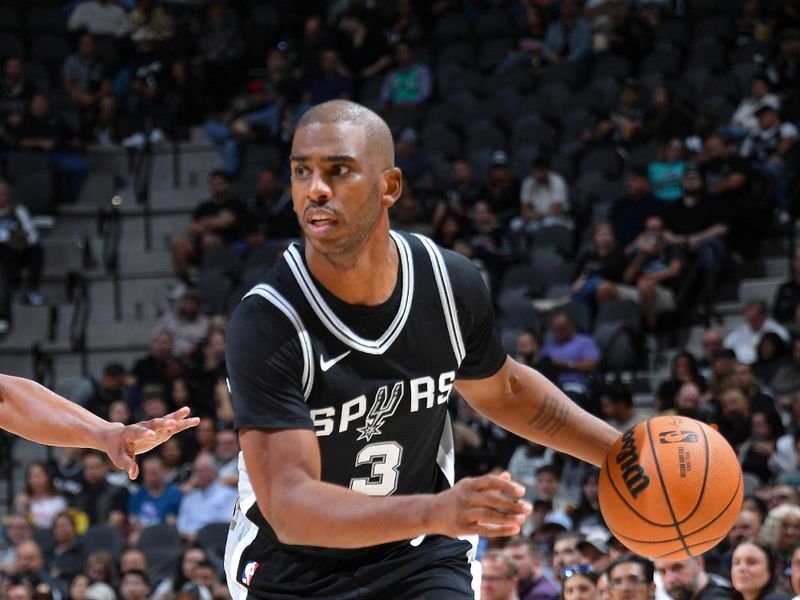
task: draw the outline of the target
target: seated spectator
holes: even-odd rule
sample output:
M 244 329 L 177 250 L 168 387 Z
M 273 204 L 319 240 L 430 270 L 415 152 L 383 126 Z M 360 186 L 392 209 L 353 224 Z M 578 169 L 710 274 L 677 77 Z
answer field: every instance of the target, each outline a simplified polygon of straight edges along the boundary
M 492 153 L 489 164 L 487 181 L 488 181 L 486 192 L 483 198 L 488 203 L 491 211 L 505 224 L 518 210 L 520 195 L 520 188 L 519 183 L 514 176 L 510 167 L 508 154 L 502 150 L 497 150 Z
M 490 550 L 481 556 L 481 597 L 496 600 L 515 600 L 519 599 L 518 590 L 519 583 L 514 562 L 500 550 Z
M 570 208 L 569 201 L 569 190 L 566 182 L 561 175 L 551 170 L 551 162 L 549 158 L 542 156 L 535 159 L 532 165 L 532 174 L 524 178 L 521 185 L 519 203 L 519 216 L 511 219 L 511 231 L 520 237 L 520 253 L 523 254 L 528 248 L 530 239 L 541 226 L 559 225 L 571 230 L 574 224 L 568 213 Z
M 702 394 L 701 389 L 695 382 L 690 381 L 682 384 L 675 395 L 674 404 L 674 408 L 665 410 L 663 414 L 682 416 L 690 418 L 712 425 L 718 423 L 719 419 L 719 411 L 717 407 L 717 403 L 709 400 Z
M 645 325 L 651 330 L 655 330 L 658 316 L 675 309 L 676 303 L 675 295 L 680 283 L 680 277 L 683 271 L 682 261 L 684 257 L 679 247 L 668 242 L 662 217 L 652 216 L 647 218 L 644 231 L 637 237 L 633 245 L 634 256 L 625 271 L 624 278 L 625 285 L 604 286 L 602 301 L 617 298 L 630 299 L 640 304 Z
M 528 440 L 515 449 L 508 463 L 508 470 L 513 480 L 518 482 L 525 486 L 526 490 L 525 497 L 530 501 L 534 501 L 536 478 L 539 469 L 545 465 L 553 465 L 556 453 L 553 449 Z
M 591 28 L 589 24 L 581 15 L 581 3 L 576 0 L 562 0 L 561 5 L 561 18 L 551 23 L 547 28 L 545 36 L 543 54 L 547 61 L 553 63 L 567 62 L 572 63 L 578 63 L 588 58 L 591 48 Z
M 204 91 L 210 100 L 210 108 L 215 111 L 223 109 L 232 89 L 236 89 L 241 82 L 238 65 L 245 53 L 244 40 L 237 25 L 234 11 L 221 3 L 208 4 L 207 16 L 199 32 L 194 59 L 195 66 L 201 73 L 206 86 Z
M 115 113 L 115 101 L 111 93 L 112 89 L 111 73 L 103 60 L 97 56 L 94 37 L 88 32 L 79 36 L 77 52 L 67 57 L 62 67 L 62 85 L 80 111 L 83 130 L 82 137 L 85 142 L 96 140 L 105 146 L 113 143 L 111 136 Z
M 706 197 L 701 170 L 696 163 L 688 163 L 681 181 L 682 197 L 678 201 L 670 203 L 663 214 L 669 242 L 681 247 L 690 261 L 700 266 L 700 271 L 691 271 L 696 274 L 693 287 L 700 290 L 700 296 L 708 315 L 711 310 L 719 275 L 727 256 L 726 240 L 729 234 L 728 213 L 711 198 Z
M 787 345 L 782 338 L 773 332 L 767 332 L 761 337 L 756 350 L 757 358 L 752 367 L 753 374 L 761 386 L 768 387 L 779 369 L 790 362 L 789 359 Z
M 607 221 L 598 221 L 593 225 L 592 242 L 591 247 L 582 253 L 576 263 L 571 286 L 571 299 L 593 302 L 604 294 L 604 286 L 611 285 L 622 281 L 627 261 L 622 249 L 616 241 L 612 225 Z
M 599 122 L 595 131 L 595 139 L 600 141 L 607 140 L 623 146 L 628 147 L 638 142 L 643 137 L 644 118 L 645 114 L 640 102 L 640 89 L 637 81 L 628 79 L 625 82 L 620 95 L 618 106 L 613 109 L 607 117 Z
M 0 179 L 0 334 L 9 332 L 11 324 L 11 304 L 12 286 L 24 270 L 26 274 L 24 301 L 33 306 L 41 306 L 45 301 L 39 291 L 43 261 L 43 250 L 39 241 L 39 234 L 25 206 L 12 202 L 8 184 Z
M 346 73 L 354 80 L 357 90 L 370 78 L 381 74 L 392 64 L 391 48 L 379 28 L 370 26 L 367 21 L 368 17 L 364 10 L 355 8 L 342 14 L 339 23 L 340 34 L 337 40 L 337 47 Z
M 403 173 L 404 184 L 409 183 L 413 189 L 424 194 L 432 190 L 434 184 L 432 172 L 427 157 L 418 147 L 418 133 L 413 127 L 404 127 L 395 138 L 395 164 Z M 425 213 L 429 212 L 429 207 L 425 206 Z
M 162 459 L 157 455 L 149 455 L 141 461 L 142 480 L 140 489 L 128 499 L 127 511 L 131 527 L 140 530 L 149 526 L 164 523 L 175 524 L 182 497 L 180 490 L 172 484 L 166 482 Z
M 392 44 L 400 40 L 406 40 L 412 43 L 419 41 L 423 36 L 423 26 L 420 18 L 416 10 L 413 0 L 398 0 L 395 7 L 392 20 L 387 32 L 387 36 Z
M 740 139 L 752 135 L 758 134 L 760 130 L 759 121 L 756 112 L 765 100 L 774 103 L 779 109 L 781 100 L 775 94 L 771 93 L 769 80 L 765 74 L 758 73 L 752 79 L 750 96 L 743 98 L 731 118 L 729 132 Z
M 274 169 L 265 168 L 260 172 L 257 184 L 257 190 L 249 199 L 247 205 L 247 217 L 246 221 L 248 230 L 247 241 L 251 247 L 258 247 L 268 241 L 283 240 L 297 238 L 299 234 L 298 218 L 295 213 L 291 195 L 281 181 Z
M 722 333 L 717 329 L 713 328 L 709 328 L 704 330 L 701 343 L 702 349 L 702 356 L 697 363 L 699 373 L 707 382 L 710 378 L 711 372 L 711 367 L 714 357 L 719 350 L 723 348 L 723 340 Z
M 723 392 L 719 399 L 720 404 L 719 431 L 737 453 L 741 446 L 750 436 L 750 412 L 747 397 L 740 389 L 733 387 Z
M 648 169 L 649 180 L 652 188 L 654 197 L 658 200 L 668 202 L 680 200 L 683 195 L 681 184 L 686 165 L 684 158 L 684 149 L 682 139 L 675 137 L 659 147 L 659 156 L 657 160 L 649 164 Z
M 186 452 L 182 443 L 178 438 L 173 437 L 160 446 L 158 450 L 159 455 L 162 459 L 164 471 L 164 478 L 167 483 L 176 485 L 179 489 L 183 490 L 191 476 L 191 466 L 186 460 Z
M 620 432 L 624 432 L 647 418 L 643 415 L 639 414 L 633 403 L 633 398 L 630 390 L 626 387 L 618 385 L 606 387 L 599 393 L 599 399 L 600 411 L 604 420 Z
M 566 574 L 562 571 L 571 566 L 580 564 L 582 557 L 578 546 L 585 540 L 585 536 L 581 533 L 576 531 L 563 531 L 556 536 L 552 549 L 552 567 L 553 573 L 562 585 Z
M 27 514 L 12 513 L 3 518 L 3 534 L 0 542 L 2 549 L 0 552 L 0 572 L 4 574 L 9 572 L 14 564 L 17 548 L 23 541 L 32 539 L 33 531 L 33 526 Z
M 553 366 L 559 371 L 557 382 L 560 388 L 575 401 L 586 407 L 590 401 L 592 395 L 589 377 L 595 370 L 599 362 L 600 352 L 593 339 L 589 335 L 578 333 L 574 323 L 568 314 L 564 312 L 558 312 L 551 317 L 551 326 L 554 336 L 553 341 L 545 343 L 542 348 L 542 355 L 550 358 Z
M 47 561 L 52 576 L 60 580 L 66 585 L 77 575 L 82 572 L 85 560 L 85 551 L 77 531 L 75 510 L 65 510 L 57 515 L 52 525 L 52 536 L 54 544 Z
M 194 488 L 183 496 L 177 520 L 177 527 L 183 537 L 189 540 L 193 539 L 199 530 L 205 525 L 212 523 L 229 521 L 238 495 L 236 490 L 217 481 L 218 472 L 213 455 L 201 451 L 195 459 L 193 465 L 193 472 Z
M 214 455 L 219 465 L 218 478 L 224 484 L 236 488 L 238 483 L 239 474 L 238 471 L 238 462 L 240 447 L 237 433 L 232 429 L 221 429 L 216 434 Z
M 206 552 L 202 548 L 196 547 L 187 547 L 183 552 L 176 563 L 175 572 L 173 575 L 162 580 L 153 592 L 152 597 L 155 600 L 166 600 L 169 598 L 177 597 L 186 584 L 194 581 L 197 566 L 208 559 Z M 203 587 L 201 587 L 199 600 L 212 600 L 211 594 Z
M 758 132 L 749 135 L 743 143 L 740 151 L 742 156 L 748 159 L 756 169 L 771 176 L 774 180 L 776 185 L 776 193 L 775 198 L 780 210 L 787 211 L 787 201 L 789 174 L 786 168 L 786 163 L 791 160 L 798 138 L 798 129 L 790 122 L 782 121 L 779 112 L 779 104 L 773 99 L 764 99 L 755 113 L 759 126 Z
M 164 41 L 170 39 L 173 35 L 174 19 L 157 0 L 138 0 L 135 8 L 129 13 L 133 33 L 143 29 L 148 29 L 156 34 L 158 41 Z
M 197 351 L 209 333 L 210 323 L 208 318 L 200 312 L 200 296 L 196 290 L 189 288 L 181 296 L 178 302 L 177 311 L 167 311 L 156 324 L 153 331 L 157 332 L 164 331 L 168 332 L 173 338 L 173 350 L 176 356 L 183 359 L 187 358 Z
M 626 254 L 630 253 L 634 241 L 644 228 L 646 219 L 653 215 L 659 215 L 663 209 L 663 204 L 657 201 L 652 194 L 649 178 L 645 169 L 634 166 L 627 174 L 625 178 L 625 192 L 622 198 L 614 199 L 609 212 L 609 220 L 612 225 L 617 242 Z
M 122 576 L 119 588 L 119 595 L 122 600 L 149 600 L 151 588 L 149 578 L 145 572 L 136 570 L 125 572 Z
M 30 462 L 26 468 L 25 473 L 25 493 L 18 494 L 14 500 L 14 509 L 28 515 L 33 525 L 39 528 L 50 529 L 56 516 L 67 508 L 67 500 L 57 492 L 53 483 L 53 479 L 45 464 L 41 462 Z
M 90 550 L 85 563 L 84 573 L 89 577 L 92 582 L 91 586 L 108 586 L 113 590 L 117 586 L 119 573 L 113 556 L 108 550 Z
M 510 253 L 510 246 L 498 216 L 492 209 L 489 203 L 483 200 L 478 200 L 472 209 L 471 214 L 469 243 L 475 251 L 474 257 L 483 262 L 492 275 L 499 273 L 506 259 Z
M 734 351 L 728 348 L 723 347 L 714 354 L 710 369 L 710 374 L 708 380 L 708 390 L 707 397 L 713 399 L 719 399 L 724 391 L 733 385 L 733 374 L 736 363 L 736 355 Z
M 208 175 L 211 198 L 199 204 L 194 210 L 189 224 L 188 235 L 176 235 L 171 238 L 171 245 L 175 272 L 178 278 L 184 281 L 188 280 L 188 270 L 190 265 L 199 262 L 204 251 L 208 251 L 226 244 L 230 244 L 242 238 L 241 231 L 246 210 L 243 204 L 231 194 L 232 177 L 225 171 L 215 170 Z
M 52 600 L 66 600 L 65 586 L 61 585 L 60 581 L 52 577 L 46 572 L 43 552 L 39 545 L 31 539 L 23 541 L 18 544 L 14 563 L 9 572 L 10 575 L 26 579 L 36 584 L 43 583 L 49 587 Z
M 682 140 L 693 133 L 692 113 L 678 103 L 670 89 L 667 85 L 661 84 L 654 87 L 652 92 L 650 106 L 644 117 L 642 132 L 645 139 L 652 139 L 661 144 L 666 143 L 675 138 Z
M 86 158 L 79 154 L 80 147 L 78 141 L 58 116 L 50 113 L 47 95 L 37 92 L 31 98 L 25 115 L 16 131 L 18 149 L 43 152 L 55 169 L 67 173 L 67 184 L 61 192 L 61 200 L 72 204 L 77 201 L 84 183 L 89 173 L 89 164 Z
M 641 60 L 650 50 L 653 44 L 653 25 L 658 16 L 649 11 L 647 5 L 635 7 L 629 2 L 612 1 L 608 3 L 609 11 L 606 19 L 601 19 L 597 27 L 593 27 L 595 50 L 607 50 L 611 53 L 625 57 L 628 63 L 635 69 Z
M 104 36 L 110 36 L 121 39 L 129 34 L 132 29 L 132 24 L 128 15 L 124 9 L 116 3 L 109 0 L 82 0 L 73 10 L 69 16 L 67 23 L 67 29 L 72 32 L 87 30 L 91 35 Z
M 164 394 L 170 394 L 171 382 L 182 373 L 183 367 L 173 354 L 173 337 L 169 330 L 163 329 L 156 331 L 151 338 L 151 351 L 146 355 L 135 362 L 131 370 L 129 382 L 137 391 L 141 398 L 146 387 L 151 391 L 158 391 Z
M 108 411 L 108 421 L 120 423 L 127 425 L 133 423 L 133 414 L 127 402 L 123 400 L 116 400 L 110 405 Z
M 212 563 L 207 560 L 199 562 L 195 569 L 193 580 L 194 584 L 198 586 L 198 593 L 202 594 L 200 589 L 205 588 L 211 594 L 213 598 L 226 598 L 229 593 L 227 585 L 221 581 L 219 576 Z
M 523 7 L 524 14 L 522 27 L 518 30 L 514 40 L 513 49 L 507 57 L 501 61 L 497 68 L 497 73 L 500 74 L 516 65 L 539 64 L 543 63 L 543 55 L 545 38 L 548 27 L 547 17 L 543 6 L 535 3 L 526 3 Z
M 687 351 L 681 351 L 673 357 L 670 378 L 662 382 L 657 389 L 655 396 L 656 409 L 661 412 L 671 409 L 675 406 L 675 397 L 681 387 L 686 383 L 695 383 L 701 391 L 705 393 L 706 383 L 704 378 L 699 372 L 697 362 L 693 354 Z
M 336 99 L 353 99 L 353 85 L 350 77 L 344 74 L 339 55 L 335 48 L 326 48 L 320 52 L 318 72 L 310 80 L 307 85 L 304 100 L 313 105 Z
M 195 413 L 201 416 L 215 416 L 214 388 L 219 380 L 225 380 L 227 375 L 225 367 L 225 335 L 223 330 L 215 327 L 210 332 L 199 351 L 193 356 L 188 375 L 194 386 L 193 398 Z
M 516 334 L 514 348 L 514 358 L 519 362 L 533 368 L 550 380 L 554 382 L 556 381 L 558 373 L 554 367 L 550 358 L 542 355 L 540 337 L 531 329 L 523 329 Z
M 472 167 L 466 159 L 458 158 L 452 162 L 452 185 L 444 193 L 444 199 L 438 202 L 433 210 L 432 223 L 434 230 L 438 229 L 445 215 L 449 213 L 462 216 L 466 216 L 475 203 L 485 195 L 485 188 L 476 180 Z
M 724 600 L 732 598 L 732 592 L 729 586 L 722 585 L 716 577 L 711 577 L 706 570 L 704 555 L 672 561 L 657 559 L 653 562 L 660 577 L 660 585 L 669 598 L 692 598 L 696 600 Z
M 749 301 L 744 310 L 744 316 L 745 322 L 732 330 L 724 339 L 724 346 L 735 351 L 737 360 L 742 363 L 751 364 L 757 359 L 756 348 L 763 334 L 769 331 L 777 333 L 787 343 L 790 338 L 787 329 L 768 316 L 766 303 L 761 300 Z
M 791 557 L 795 546 L 800 540 L 800 506 L 786 503 L 772 508 L 767 515 L 760 532 L 760 539 L 764 545 L 772 550 L 775 562 L 769 572 L 773 574 L 781 574 L 791 567 Z M 734 550 L 733 561 L 734 575 L 733 579 L 734 587 L 739 590 L 735 573 L 737 562 L 737 554 L 743 545 L 747 545 L 746 540 Z M 764 596 L 772 598 L 775 596 Z
M 129 148 L 142 149 L 147 143 L 158 144 L 165 140 L 164 134 L 169 113 L 165 99 L 165 95 L 168 89 L 171 70 L 170 61 L 166 49 L 160 46 L 155 33 L 146 29 L 137 31 L 131 39 L 135 44 L 129 67 L 131 75 L 130 87 L 125 98 L 125 108 L 132 127 L 133 133 L 122 140 L 122 145 Z
M 108 409 L 111 403 L 117 400 L 123 399 L 123 393 L 126 376 L 125 368 L 115 363 L 109 363 L 104 367 L 103 372 L 99 380 L 92 375 L 86 376 L 75 385 L 70 396 L 72 401 L 99 416 L 106 418 L 108 414 Z
M 744 393 L 748 400 L 748 405 L 751 412 L 757 410 L 765 410 L 773 412 L 778 412 L 773 398 L 769 389 L 763 387 L 756 381 L 752 365 L 737 362 L 734 366 L 733 374 L 731 378 L 731 383 L 738 389 Z
M 751 427 L 750 436 L 741 444 L 738 454 L 740 463 L 745 474 L 749 473 L 759 478 L 762 483 L 767 483 L 782 472 L 782 466 L 780 462 L 775 461 L 777 440 L 784 435 L 784 427 L 777 412 L 773 410 L 753 410 L 750 414 L 750 423 Z
M 791 354 L 790 361 L 777 369 L 771 381 L 767 382 L 769 386 L 776 395 L 779 405 L 785 408 L 789 406 L 792 398 L 800 391 L 800 338 L 793 338 L 790 346 L 791 350 Z
M 420 110 L 433 92 L 433 78 L 429 68 L 423 63 L 415 59 L 413 46 L 407 41 L 399 41 L 395 47 L 395 67 L 386 72 L 380 94 L 380 101 L 389 116 L 392 123 L 400 122 L 406 125 L 413 125 L 421 115 Z
M 773 309 L 772 313 L 775 320 L 786 326 L 795 326 L 800 325 L 800 312 L 797 310 L 800 305 L 800 248 L 795 248 L 791 264 L 791 276 L 786 282 L 782 283 L 776 291 L 773 303 Z
M 90 525 L 105 524 L 122 527 L 125 521 L 125 517 L 129 493 L 126 489 L 109 483 L 106 479 L 110 471 L 110 464 L 107 457 L 104 453 L 94 450 L 89 450 L 84 458 L 83 471 L 84 484 L 82 491 L 73 499 L 73 506 L 86 514 Z
M 599 470 L 592 468 L 586 471 L 581 481 L 580 494 L 577 504 L 575 508 L 570 515 L 573 521 L 574 527 L 576 531 L 593 530 L 606 526 L 600 508 L 598 490 Z
M 776 89 L 782 90 L 784 97 L 784 110 L 787 120 L 794 122 L 800 122 L 800 110 L 797 105 L 800 97 L 800 31 L 796 18 L 793 24 L 781 30 L 779 51 L 775 55 L 774 61 L 768 66 L 767 71 L 770 79 L 774 81 Z
M 0 142 L 6 145 L 12 145 L 14 141 L 14 133 L 22 121 L 31 98 L 37 90 L 30 81 L 26 79 L 24 72 L 24 63 L 22 57 L 10 56 L 4 61 L 2 73 L 0 73 Z
M 521 536 L 514 536 L 507 541 L 503 547 L 503 554 L 515 565 L 518 579 L 518 596 L 520 600 L 551 600 L 557 593 L 556 587 L 545 575 L 546 559 L 541 549 L 531 540 Z
M 137 548 L 127 548 L 122 553 L 120 560 L 120 573 L 124 574 L 132 570 L 138 570 L 148 572 L 149 569 L 147 555 L 141 550 Z

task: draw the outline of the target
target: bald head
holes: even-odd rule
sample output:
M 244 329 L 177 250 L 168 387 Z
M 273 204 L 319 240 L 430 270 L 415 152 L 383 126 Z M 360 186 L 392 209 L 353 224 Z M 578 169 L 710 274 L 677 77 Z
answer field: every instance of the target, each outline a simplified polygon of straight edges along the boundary
M 385 121 L 377 114 L 364 106 L 348 100 L 332 100 L 314 106 L 303 115 L 297 124 L 296 129 L 319 124 L 346 124 L 361 128 L 365 131 L 367 146 L 370 156 L 378 159 L 378 167 L 382 170 L 394 167 L 394 149 L 391 131 Z

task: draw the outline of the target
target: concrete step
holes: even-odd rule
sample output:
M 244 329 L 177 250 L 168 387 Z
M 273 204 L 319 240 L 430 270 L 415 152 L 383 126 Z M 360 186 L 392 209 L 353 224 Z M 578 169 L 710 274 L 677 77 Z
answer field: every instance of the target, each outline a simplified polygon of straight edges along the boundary
M 68 397 L 69 392 L 83 374 L 82 367 L 82 356 L 78 353 L 69 351 L 67 346 L 43 346 L 44 352 L 52 352 L 53 368 L 56 383 L 55 388 L 57 392 Z M 107 363 L 116 362 L 128 368 L 137 360 L 148 352 L 149 344 L 138 344 L 134 345 L 90 349 L 87 354 L 88 373 L 100 374 Z M 30 349 L 21 348 L 17 349 L 9 349 L 0 347 L 0 361 L 3 373 L 28 378 L 34 377 L 33 362 Z
M 770 278 L 779 277 L 786 279 L 789 277 L 791 272 L 789 260 L 785 257 L 770 257 L 765 259 L 765 275 Z
M 768 305 L 771 304 L 778 287 L 785 281 L 785 277 L 779 276 L 777 277 L 772 277 L 756 279 L 746 279 L 742 281 L 739 287 L 739 300 L 744 304 L 756 300 L 764 300 Z

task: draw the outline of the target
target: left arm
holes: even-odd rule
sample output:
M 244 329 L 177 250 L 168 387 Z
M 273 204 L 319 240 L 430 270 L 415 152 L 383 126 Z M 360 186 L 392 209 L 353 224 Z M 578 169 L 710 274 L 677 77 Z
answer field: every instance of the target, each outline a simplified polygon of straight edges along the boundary
M 599 467 L 604 463 L 608 451 L 620 434 L 608 424 L 591 415 L 576 405 L 553 384 L 535 370 L 520 364 L 509 357 L 497 373 L 488 378 L 475 380 L 457 380 L 455 385 L 460 394 L 477 410 L 491 420 L 509 431 L 527 439 L 569 454 Z
M 30 380 L 6 375 L 0 375 L 0 427 L 10 432 L 35 442 L 55 446 L 97 449 L 106 452 L 116 468 L 126 468 L 132 480 L 138 475 L 138 469 L 134 457 L 155 447 L 175 434 L 199 423 L 197 418 L 186 419 L 189 409 L 185 407 L 162 418 L 125 426 L 118 423 L 111 423 Z

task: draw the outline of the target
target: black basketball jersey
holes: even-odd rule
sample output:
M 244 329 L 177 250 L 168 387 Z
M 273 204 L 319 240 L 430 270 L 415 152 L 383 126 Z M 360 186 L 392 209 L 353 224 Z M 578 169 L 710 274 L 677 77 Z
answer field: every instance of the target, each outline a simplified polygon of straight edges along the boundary
M 390 233 L 399 253 L 398 281 L 390 298 L 378 307 L 355 306 L 344 303 L 322 287 L 308 270 L 301 246 L 292 245 L 264 281 L 250 290 L 232 316 L 227 339 L 227 363 L 237 428 L 313 428 L 321 447 L 321 479 L 369 495 L 435 493 L 453 484 L 453 438 L 446 404 L 455 380 L 488 377 L 497 372 L 506 358 L 496 331 L 490 297 L 476 269 L 462 256 L 437 248 L 427 237 Z M 280 543 L 259 509 L 240 456 L 240 498 L 226 557 L 229 578 L 235 576 L 252 597 L 270 597 L 270 591 L 303 589 L 306 598 L 322 592 L 314 578 L 325 579 L 320 561 L 344 573 L 370 564 L 391 563 L 390 556 L 404 563 L 429 555 L 465 556 L 468 543 L 439 536 L 354 550 L 290 546 Z M 280 563 L 283 573 L 265 573 Z M 334 597 L 326 587 L 325 597 Z

